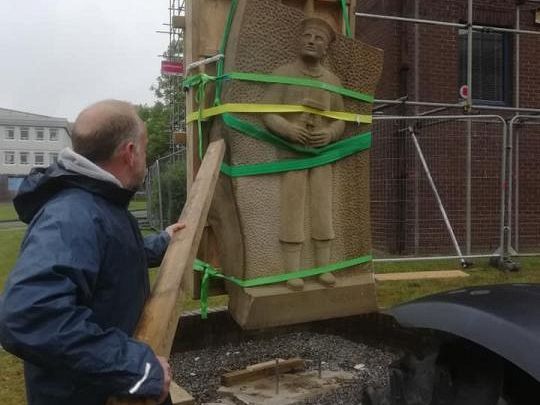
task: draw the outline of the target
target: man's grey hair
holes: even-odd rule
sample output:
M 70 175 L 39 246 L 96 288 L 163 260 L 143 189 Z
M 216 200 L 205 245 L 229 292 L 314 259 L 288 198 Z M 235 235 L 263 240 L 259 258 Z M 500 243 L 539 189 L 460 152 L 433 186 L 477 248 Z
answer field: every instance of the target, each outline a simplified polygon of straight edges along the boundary
M 118 147 L 124 142 L 128 140 L 136 141 L 142 134 L 144 130 L 144 124 L 139 117 L 135 108 L 131 103 L 117 100 L 105 100 L 94 104 L 88 107 L 81 112 L 77 118 L 72 129 L 72 142 L 74 151 L 95 163 L 101 163 L 110 160 L 114 155 Z

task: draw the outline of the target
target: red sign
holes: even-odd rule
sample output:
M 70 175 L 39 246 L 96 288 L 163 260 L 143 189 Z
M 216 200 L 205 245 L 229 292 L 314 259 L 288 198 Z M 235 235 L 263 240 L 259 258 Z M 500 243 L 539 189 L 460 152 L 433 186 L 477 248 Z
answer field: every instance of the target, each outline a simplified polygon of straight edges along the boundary
M 179 76 L 183 75 L 184 71 L 184 67 L 182 62 L 168 61 L 161 61 L 161 73 L 165 75 L 179 75 Z
M 462 85 L 459 90 L 459 94 L 461 98 L 466 99 L 468 98 L 469 90 L 468 86 L 466 85 Z

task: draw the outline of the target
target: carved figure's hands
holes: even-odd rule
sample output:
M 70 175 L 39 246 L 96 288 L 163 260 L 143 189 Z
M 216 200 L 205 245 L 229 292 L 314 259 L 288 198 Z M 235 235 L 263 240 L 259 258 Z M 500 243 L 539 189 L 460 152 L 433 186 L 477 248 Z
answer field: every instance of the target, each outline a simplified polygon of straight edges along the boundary
M 311 133 L 310 138 L 310 142 L 309 142 L 311 146 L 318 147 L 324 146 L 328 144 L 332 141 L 332 132 L 327 128 L 323 128 L 325 129 L 316 130 Z
M 293 142 L 305 145 L 309 142 L 310 135 L 307 129 L 300 125 L 294 123 L 290 123 L 287 126 L 285 135 L 287 139 Z

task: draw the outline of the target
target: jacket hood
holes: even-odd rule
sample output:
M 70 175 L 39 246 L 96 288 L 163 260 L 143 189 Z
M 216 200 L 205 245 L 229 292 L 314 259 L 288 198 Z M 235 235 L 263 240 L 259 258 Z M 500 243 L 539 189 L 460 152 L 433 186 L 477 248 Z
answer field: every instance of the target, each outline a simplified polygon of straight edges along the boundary
M 127 207 L 135 192 L 121 187 L 121 184 L 115 177 L 69 149 L 65 149 L 60 153 L 58 162 L 46 168 L 33 168 L 30 173 L 23 181 L 13 203 L 21 221 L 29 223 L 46 202 L 59 192 L 67 188 L 75 187 L 83 189 L 89 192 L 100 196 L 118 205 Z

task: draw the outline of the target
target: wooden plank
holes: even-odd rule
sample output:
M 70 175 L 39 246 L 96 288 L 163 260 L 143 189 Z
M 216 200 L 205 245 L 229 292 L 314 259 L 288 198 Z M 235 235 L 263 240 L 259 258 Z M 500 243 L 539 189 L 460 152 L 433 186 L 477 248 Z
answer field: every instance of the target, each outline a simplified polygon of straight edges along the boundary
M 439 279 L 449 278 L 466 277 L 470 275 L 460 270 L 447 270 L 445 271 L 429 271 L 409 272 L 393 273 L 375 274 L 375 279 L 378 281 L 388 281 L 411 280 Z
M 149 344 L 157 355 L 169 357 L 171 346 L 177 327 L 180 312 L 178 304 L 183 276 L 186 271 L 191 271 L 198 248 L 219 173 L 225 150 L 225 145 L 223 139 L 210 143 L 179 220 L 186 224 L 186 228 L 175 234 L 168 247 L 160 268 L 159 274 L 150 297 L 145 306 L 134 335 L 137 339 Z M 107 404 L 155 404 L 154 400 L 110 399 Z
M 269 361 L 250 366 L 245 369 L 235 371 L 222 375 L 221 380 L 221 384 L 227 387 L 248 381 L 254 380 L 274 374 L 276 369 L 276 362 L 275 361 Z M 277 367 L 280 373 L 284 373 L 292 371 L 303 370 L 305 369 L 305 363 L 303 359 L 299 358 L 294 358 L 285 360 L 279 359 Z
M 194 405 L 195 401 L 193 397 L 186 391 L 173 381 L 171 383 L 170 392 L 172 403 L 174 405 Z

